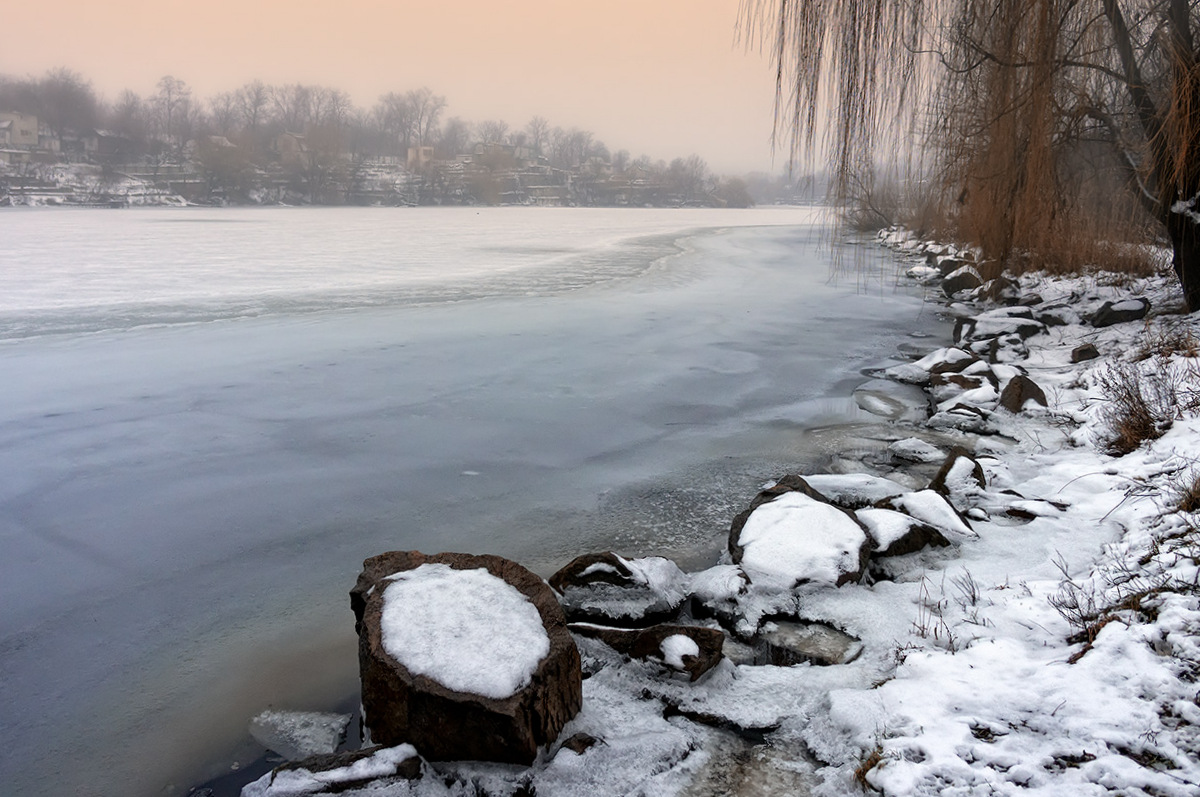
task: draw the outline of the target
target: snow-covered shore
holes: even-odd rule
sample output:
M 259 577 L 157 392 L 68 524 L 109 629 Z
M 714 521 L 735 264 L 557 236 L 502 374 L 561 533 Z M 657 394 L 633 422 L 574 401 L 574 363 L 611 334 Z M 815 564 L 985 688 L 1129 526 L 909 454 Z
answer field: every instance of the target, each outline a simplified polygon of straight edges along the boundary
M 1170 311 L 1178 289 L 1166 279 L 1110 280 L 1102 275 L 1066 279 L 1035 275 L 1022 277 L 1006 309 L 991 303 L 951 304 L 961 347 L 912 353 L 913 363 L 888 369 L 856 395 L 861 406 L 888 420 L 881 446 L 835 457 L 836 470 L 889 478 L 918 495 L 931 470 L 954 445 L 967 449 L 986 477 L 982 487 L 959 474 L 947 491 L 971 527 L 949 545 L 878 561 L 863 583 L 809 585 L 775 593 L 797 618 L 831 625 L 860 640 L 863 652 L 847 664 L 756 665 L 731 638 L 725 661 L 695 683 L 667 676 L 653 663 L 630 661 L 598 641 L 578 637 L 586 673 L 583 710 L 562 733 L 563 740 L 582 733 L 601 741 L 585 749 L 551 748 L 529 769 L 496 765 L 421 763 L 422 777 L 392 774 L 412 753 L 382 752 L 379 768 L 363 762 L 314 778 L 261 779 L 243 794 L 313 793 L 334 783 L 342 794 L 498 795 L 751 794 L 848 794 L 864 788 L 891 795 L 1110 794 L 1192 795 L 1200 789 L 1200 711 L 1196 680 L 1200 669 L 1200 375 L 1200 320 Z M 1139 394 L 1150 411 L 1152 435 L 1123 456 L 1113 456 L 1117 433 L 1127 431 L 1130 394 Z M 1086 321 L 1105 303 L 1146 296 L 1153 309 L 1147 319 L 1097 328 Z M 1002 396 L 1019 375 L 1041 387 L 1047 406 L 1026 399 L 1016 412 L 1001 407 Z M 929 278 L 926 245 L 896 235 L 890 242 L 913 261 L 912 279 Z M 689 593 L 718 592 L 732 565 L 688 576 Z M 353 768 L 379 778 L 343 792 Z M 906 383 L 924 385 L 935 405 L 929 411 Z

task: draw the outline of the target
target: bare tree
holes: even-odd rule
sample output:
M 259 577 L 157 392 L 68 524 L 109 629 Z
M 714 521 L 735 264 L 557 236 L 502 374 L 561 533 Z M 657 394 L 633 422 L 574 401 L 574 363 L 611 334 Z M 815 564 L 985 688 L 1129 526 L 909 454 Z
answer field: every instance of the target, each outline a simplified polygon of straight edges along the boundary
M 237 91 L 236 98 L 243 128 L 255 133 L 264 122 L 270 103 L 270 89 L 258 79 L 246 84 Z
M 429 143 L 435 138 L 435 133 L 440 116 L 446 105 L 445 97 L 433 94 L 428 87 L 410 91 L 404 96 L 409 106 L 409 113 L 412 136 L 418 146 Z
M 467 122 L 458 117 L 452 117 L 446 122 L 441 131 L 436 147 L 436 151 L 439 157 L 446 159 L 451 158 L 466 151 L 471 141 L 472 135 L 471 125 Z
M 406 154 L 412 138 L 412 109 L 406 96 L 392 91 L 380 97 L 372 112 L 377 125 L 394 149 L 402 155 Z
M 37 83 L 39 121 L 45 122 L 55 134 L 60 136 L 68 129 L 79 131 L 95 126 L 98 118 L 98 102 L 90 83 L 77 73 L 65 67 L 49 70 Z
M 476 127 L 477 137 L 481 143 L 505 143 L 509 128 L 508 124 L 502 120 L 489 120 L 478 123 Z
M 543 146 L 547 143 L 550 127 L 548 120 L 541 116 L 534 116 L 527 124 L 525 129 L 529 137 L 529 145 L 537 154 L 542 154 Z
M 153 99 L 153 103 L 160 132 L 168 146 L 180 151 L 187 142 L 192 121 L 191 90 L 185 82 L 167 74 L 158 81 L 158 90 Z
M 208 100 L 209 118 L 216 133 L 222 136 L 231 137 L 237 132 L 241 116 L 236 92 L 222 92 Z

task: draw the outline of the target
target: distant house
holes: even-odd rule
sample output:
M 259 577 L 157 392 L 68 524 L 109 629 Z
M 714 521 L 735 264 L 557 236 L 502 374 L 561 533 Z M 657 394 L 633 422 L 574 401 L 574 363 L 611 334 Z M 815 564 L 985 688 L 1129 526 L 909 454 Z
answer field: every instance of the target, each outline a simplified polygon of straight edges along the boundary
M 30 161 L 30 151 L 25 149 L 17 149 L 0 147 L 0 162 L 5 164 L 26 163 Z
M 285 132 L 280 134 L 275 138 L 274 148 L 283 163 L 302 162 L 306 159 L 308 149 L 304 134 Z
M 0 147 L 12 149 L 36 149 L 39 145 L 39 130 L 37 117 L 31 114 L 26 114 L 18 112 L 0 112 Z

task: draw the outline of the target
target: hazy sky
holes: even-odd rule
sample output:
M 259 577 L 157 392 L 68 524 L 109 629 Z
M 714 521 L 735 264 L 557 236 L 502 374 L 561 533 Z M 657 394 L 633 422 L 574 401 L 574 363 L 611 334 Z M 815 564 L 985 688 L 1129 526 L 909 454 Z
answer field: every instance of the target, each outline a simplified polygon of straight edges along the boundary
M 161 75 L 170 74 L 187 82 L 198 96 L 207 97 L 257 78 L 269 83 L 315 83 L 348 90 L 357 106 L 371 106 L 382 93 L 427 86 L 448 99 L 447 113 L 476 121 L 499 118 L 517 129 L 538 113 L 555 125 L 590 129 L 611 148 L 662 158 L 698 153 L 717 172 L 782 170 L 786 157 L 771 158 L 770 138 L 774 87 L 768 59 L 736 43 L 739 0 L 341 0 L 59 0 L 51 3 L 10 3 L 4 13 L 5 43 L 0 49 L 0 72 L 16 76 L 37 75 L 58 65 L 75 69 L 91 80 L 100 94 L 112 100 L 124 87 L 148 95 Z

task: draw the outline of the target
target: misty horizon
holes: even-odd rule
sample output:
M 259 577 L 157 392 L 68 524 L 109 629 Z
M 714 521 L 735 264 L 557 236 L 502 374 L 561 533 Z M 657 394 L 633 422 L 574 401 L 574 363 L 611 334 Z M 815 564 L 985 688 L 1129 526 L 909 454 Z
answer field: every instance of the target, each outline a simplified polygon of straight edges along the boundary
M 71 1 L 49 9 L 15 8 L 10 29 L 23 31 L 0 56 L 0 73 L 24 79 L 63 66 L 88 78 L 98 95 L 112 103 L 126 88 L 146 97 L 164 74 L 184 80 L 198 97 L 211 97 L 257 79 L 276 86 L 299 83 L 343 90 L 357 107 L 371 107 L 383 94 L 426 86 L 446 98 L 449 113 L 476 121 L 505 120 L 513 129 L 540 115 L 563 127 L 589 130 L 612 147 L 661 161 L 696 153 L 720 174 L 773 173 L 787 169 L 786 153 L 772 154 L 774 78 L 765 57 L 747 49 L 738 37 L 739 0 L 616 2 L 566 6 L 544 0 L 530 0 L 501 7 L 471 2 L 451 8 L 381 8 L 367 1 L 344 4 L 337 14 L 267 2 L 247 6 L 222 0 L 206 5 L 203 14 L 178 14 L 134 0 L 118 0 L 101 8 Z

